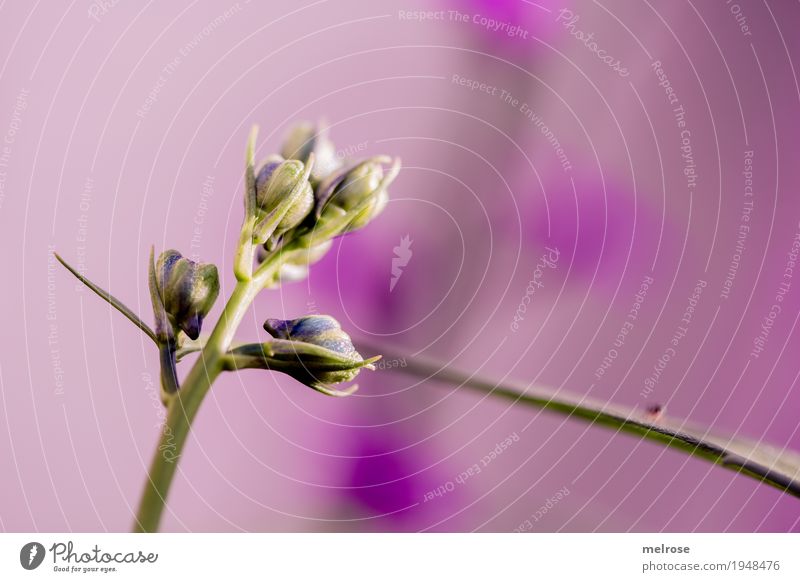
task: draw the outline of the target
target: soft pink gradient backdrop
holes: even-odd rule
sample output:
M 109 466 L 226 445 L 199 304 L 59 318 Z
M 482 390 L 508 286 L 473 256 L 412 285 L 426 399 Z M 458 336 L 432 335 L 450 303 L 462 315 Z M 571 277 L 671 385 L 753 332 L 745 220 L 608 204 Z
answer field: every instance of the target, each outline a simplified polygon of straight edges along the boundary
M 0 140 L 0 195 L 4 281 L 0 369 L 0 530 L 128 530 L 158 433 L 157 356 L 142 334 L 50 260 L 53 248 L 150 320 L 145 271 L 148 248 L 175 248 L 219 265 L 224 293 L 232 288 L 231 260 L 241 218 L 243 147 L 250 124 L 261 123 L 260 156 L 272 152 L 293 120 L 326 117 L 338 146 L 361 154 L 401 155 L 405 164 L 387 211 L 371 227 L 338 243 L 308 280 L 260 296 L 240 335 L 260 336 L 264 318 L 329 312 L 354 333 L 489 375 L 543 383 L 630 405 L 666 404 L 668 412 L 736 434 L 798 449 L 800 281 L 794 280 L 759 359 L 747 358 L 775 294 L 800 220 L 800 93 L 794 66 L 800 59 L 797 3 L 742 3 L 751 35 L 744 35 L 725 3 L 529 2 L 242 2 L 190 2 L 45 5 L 14 1 L 0 5 Z M 285 378 L 250 371 L 221 378 L 201 410 L 169 499 L 164 530 L 414 530 L 513 530 L 565 486 L 570 492 L 533 525 L 538 531 L 784 531 L 800 529 L 800 502 L 756 482 L 632 438 L 391 372 L 363 374 L 357 397 L 330 400 Z M 687 193 L 679 130 L 651 65 L 659 59 L 684 107 L 699 177 L 695 193 Z M 690 328 L 650 398 L 641 398 L 642 385 L 676 330 L 695 280 L 708 282 Z M 754 208 L 742 258 L 729 299 L 719 298 L 741 224 L 744 150 L 753 150 Z M 451 82 L 454 74 L 504 89 L 538 113 L 565 150 L 573 169 L 565 173 L 545 136 L 513 104 Z M 645 275 L 655 279 L 634 328 L 605 377 L 595 378 Z M 631 70 L 625 79 L 612 71 L 555 20 L 564 5 L 581 17 L 577 25 Z M 517 332 L 509 326 L 546 245 L 560 250 L 559 267 L 547 271 Z M 466 471 L 512 433 L 520 440 L 451 492 L 426 503 L 424 495 Z M 393 248 L 408 234 L 413 255 L 394 291 L 389 291 Z M 527 38 L 488 31 L 471 19 L 476 14 L 522 26 Z M 408 20 L 400 10 L 460 10 L 469 20 Z

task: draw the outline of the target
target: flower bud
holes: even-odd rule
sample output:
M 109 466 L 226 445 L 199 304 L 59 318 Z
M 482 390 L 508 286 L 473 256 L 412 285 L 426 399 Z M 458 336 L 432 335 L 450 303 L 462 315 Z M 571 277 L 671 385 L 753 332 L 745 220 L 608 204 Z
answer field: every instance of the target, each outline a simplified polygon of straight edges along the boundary
M 155 266 L 154 281 L 151 281 L 151 294 L 154 294 L 154 305 L 162 306 L 167 318 L 173 329 L 180 329 L 193 340 L 199 337 L 203 319 L 207 316 L 219 292 L 219 283 L 216 265 L 197 263 L 184 257 L 177 250 L 167 250 L 160 255 Z M 157 313 L 157 327 L 161 327 L 159 314 Z
M 311 344 L 325 348 L 350 359 L 361 361 L 362 357 L 357 352 L 348 334 L 342 330 L 340 324 L 332 317 L 324 315 L 310 315 L 291 320 L 268 319 L 264 325 L 265 330 L 276 339 L 283 339 Z
M 339 220 L 337 214 L 345 215 L 346 225 L 341 232 L 357 230 L 365 225 L 382 211 L 388 202 L 388 186 L 395 178 L 399 170 L 400 162 L 384 156 L 379 156 L 361 162 L 347 169 L 340 170 L 327 178 L 318 188 L 315 213 L 318 219 L 329 213 L 333 220 Z M 383 164 L 393 163 L 388 171 L 384 173 Z
M 284 158 L 299 160 L 306 164 L 312 153 L 316 161 L 311 173 L 311 180 L 317 183 L 340 167 L 342 163 L 335 150 L 333 142 L 329 139 L 327 126 L 322 122 L 315 124 L 305 122 L 294 126 L 285 139 L 281 154 Z
M 332 195 L 331 202 L 346 210 L 351 210 L 365 199 L 371 196 L 378 188 L 383 178 L 383 170 L 380 164 L 370 161 L 356 166 L 346 174 Z
M 269 224 L 273 232 L 259 233 L 264 240 L 273 234 L 277 236 L 299 225 L 310 212 L 314 204 L 313 190 L 308 180 L 308 168 L 301 162 L 297 160 L 283 160 L 278 157 L 271 157 L 263 166 L 258 173 L 256 179 L 256 203 L 257 211 L 266 219 L 273 217 L 277 220 L 277 224 Z M 256 241 L 263 244 L 263 239 Z M 273 215 L 283 212 L 281 216 Z M 284 210 L 283 205 L 289 206 Z
M 228 369 L 258 368 L 282 372 L 318 391 L 331 396 L 345 396 L 354 392 L 358 387 L 353 385 L 344 390 L 336 390 L 330 385 L 353 380 L 362 368 L 374 369 L 373 363 L 381 358 L 378 356 L 365 360 L 355 349 L 350 338 L 341 328 L 338 322 L 330 316 L 312 315 L 293 320 L 270 319 L 263 325 L 274 339 L 260 344 L 248 344 L 235 347 L 228 352 L 225 364 Z
M 312 315 L 293 320 L 268 319 L 264 327 L 275 339 L 262 344 L 248 344 L 233 348 L 228 354 L 227 366 L 231 369 L 258 368 L 282 372 L 318 391 L 331 396 L 347 396 L 358 388 L 354 385 L 344 390 L 336 390 L 330 385 L 353 380 L 362 368 L 374 369 L 373 364 L 380 356 L 364 360 L 354 347 L 350 338 L 341 328 L 338 322 L 330 316 Z

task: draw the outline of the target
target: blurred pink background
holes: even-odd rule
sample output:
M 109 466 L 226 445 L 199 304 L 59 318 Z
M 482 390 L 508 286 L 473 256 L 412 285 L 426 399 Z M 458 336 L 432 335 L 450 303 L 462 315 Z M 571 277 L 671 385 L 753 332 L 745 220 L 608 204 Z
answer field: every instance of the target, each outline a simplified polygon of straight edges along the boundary
M 800 280 L 783 277 L 800 224 L 800 94 L 795 66 L 800 60 L 798 3 L 512 2 L 195 2 L 140 4 L 132 2 L 3 3 L 0 10 L 0 217 L 4 272 L 0 375 L 0 529 L 7 531 L 129 530 L 159 430 L 158 357 L 143 335 L 51 260 L 53 248 L 151 321 L 145 263 L 151 244 L 218 264 L 225 296 L 234 283 L 231 261 L 240 223 L 244 140 L 253 122 L 261 125 L 260 157 L 273 152 L 294 120 L 326 118 L 342 155 L 399 154 L 405 163 L 386 212 L 367 229 L 339 241 L 306 281 L 262 294 L 240 331 L 241 338 L 263 337 L 262 320 L 318 312 L 337 317 L 355 338 L 391 344 L 404 353 L 435 357 L 483 375 L 540 383 L 636 407 L 664 405 L 669 413 L 734 434 L 798 449 Z M 386 370 L 360 376 L 361 391 L 350 399 L 328 399 L 284 377 L 253 371 L 222 377 L 202 407 L 176 477 L 163 525 L 166 531 L 512 531 L 528 521 L 532 531 L 798 531 L 800 502 L 758 482 L 628 436 Z M 683 317 L 694 287 L 706 282 L 686 333 L 650 391 L 645 388 Z M 783 282 L 790 284 L 758 358 L 750 354 Z M 653 279 L 623 346 L 614 345 L 644 279 Z M 391 289 L 393 251 L 407 235 L 412 255 Z M 596 47 L 620 62 L 627 76 L 604 63 L 577 32 L 592 33 Z M 559 250 L 558 263 L 534 275 L 546 246 Z M 511 325 L 533 277 L 540 283 L 515 328 Z M 480 461 L 507 438 L 513 443 L 484 467 Z M 745 194 L 746 157 L 752 151 L 752 197 Z M 597 370 L 613 348 L 613 362 L 601 375 Z M 458 478 L 477 463 L 481 472 Z

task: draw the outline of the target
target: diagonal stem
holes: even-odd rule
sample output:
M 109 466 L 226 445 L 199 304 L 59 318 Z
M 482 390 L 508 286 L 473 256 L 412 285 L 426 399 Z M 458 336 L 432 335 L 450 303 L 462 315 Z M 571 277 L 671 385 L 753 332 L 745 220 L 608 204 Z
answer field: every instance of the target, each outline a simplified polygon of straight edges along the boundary
M 394 372 L 404 373 L 426 380 L 436 380 L 484 394 L 509 400 L 516 404 L 533 407 L 609 428 L 639 436 L 643 439 L 676 449 L 734 471 L 747 475 L 796 497 L 800 497 L 800 454 L 750 440 L 719 435 L 708 428 L 695 426 L 683 420 L 659 416 L 631 408 L 608 404 L 551 388 L 529 386 L 518 383 L 502 383 L 451 368 L 440 362 L 422 357 L 401 355 L 385 346 L 363 342 L 358 343 L 373 351 L 384 354 L 386 360 L 404 360 L 407 366 L 386 368 Z

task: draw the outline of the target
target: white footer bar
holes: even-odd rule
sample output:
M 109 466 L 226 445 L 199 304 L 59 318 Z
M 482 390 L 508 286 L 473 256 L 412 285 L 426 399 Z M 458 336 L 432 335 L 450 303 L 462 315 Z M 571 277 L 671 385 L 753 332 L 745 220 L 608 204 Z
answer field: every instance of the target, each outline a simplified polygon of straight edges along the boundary
M 0 580 L 187 580 L 191 575 L 213 580 L 217 575 L 231 581 L 258 580 L 346 582 L 372 581 L 487 580 L 707 580 L 733 581 L 738 580 L 800 580 L 800 536 L 792 534 L 351 534 L 0 534 Z

